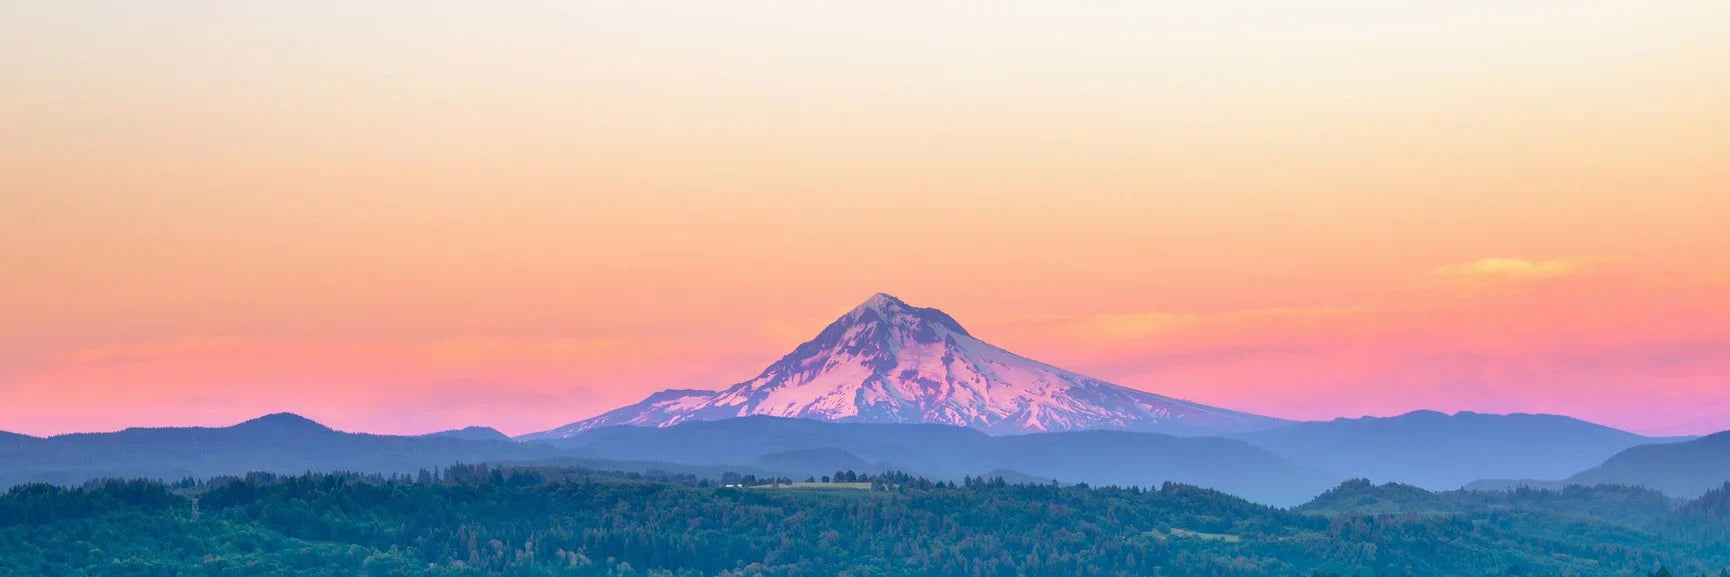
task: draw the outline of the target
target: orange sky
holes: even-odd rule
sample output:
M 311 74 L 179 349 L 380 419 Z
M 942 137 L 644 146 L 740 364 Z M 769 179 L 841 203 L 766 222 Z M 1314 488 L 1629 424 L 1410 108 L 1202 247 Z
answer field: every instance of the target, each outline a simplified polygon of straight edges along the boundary
M 1141 389 L 1289 419 L 1394 414 L 1414 409 L 1559 412 L 1651 434 L 1730 430 L 1730 116 L 1730 4 L 1718 0 L 1454 2 L 1418 7 L 1363 0 L 1178 2 L 522 2 L 240 3 L 17 2 L 0 6 L 0 213 L 0 429 L 36 434 L 170 424 L 226 424 L 267 412 L 294 410 L 343 429 L 406 433 L 481 423 L 519 434 L 571 422 L 666 387 L 716 388 L 745 379 L 877 290 L 950 312 L 976 335 L 1025 355 Z

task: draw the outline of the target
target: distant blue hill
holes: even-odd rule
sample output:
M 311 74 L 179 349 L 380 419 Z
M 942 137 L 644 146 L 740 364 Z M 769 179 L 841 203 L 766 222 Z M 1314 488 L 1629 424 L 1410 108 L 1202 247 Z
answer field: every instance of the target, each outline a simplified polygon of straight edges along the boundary
M 1730 481 L 1730 430 L 1683 442 L 1644 445 L 1630 448 L 1611 457 L 1601 464 L 1568 477 L 1562 482 L 1570 484 L 1617 484 L 1642 486 L 1681 498 L 1696 498 Z
M 546 446 L 445 437 L 407 437 L 339 432 L 295 414 L 277 413 L 227 427 L 134 428 L 110 433 L 76 433 L 45 438 L 15 437 L 0 442 L 0 487 L 31 482 L 74 484 L 103 477 L 144 477 L 173 480 L 189 476 L 200 477 L 256 471 L 295 473 L 310 471 L 353 471 L 367 473 L 409 473 L 459 462 L 490 462 L 547 458 L 559 453 Z
M 841 423 L 767 417 L 748 417 L 713 421 L 695 421 L 664 428 L 619 426 L 595 428 L 556 442 L 578 456 L 606 459 L 629 459 L 705 465 L 743 463 L 763 467 L 767 462 L 782 467 L 803 460 L 827 474 L 835 462 L 885 464 L 918 474 L 955 479 L 998 471 L 1014 471 L 1031 478 L 1098 484 L 1152 486 L 1169 480 L 1209 487 L 1263 503 L 1294 506 L 1333 486 L 1341 479 L 1304 467 L 1239 440 L 1114 431 L 1089 431 L 993 436 L 968 428 L 930 424 L 887 424 Z
M 491 427 L 479 426 L 471 426 L 460 429 L 454 429 L 425 434 L 421 437 L 439 437 L 486 441 L 511 441 L 509 436 Z
M 0 431 L 0 442 L 32 440 L 37 439 L 36 437 L 5 431 Z
M 815 449 L 799 449 L 774 453 L 758 457 L 752 464 L 765 470 L 809 476 L 820 476 L 831 472 L 849 470 L 862 473 L 878 473 L 894 468 L 869 462 L 847 451 L 836 448 L 817 448 Z
M 1290 460 L 1344 477 L 1362 477 L 1375 481 L 1404 483 L 1431 490 L 1452 490 L 1479 479 L 1559 479 L 1594 466 L 1618 452 L 1640 445 L 1678 440 L 1648 437 L 1564 416 L 1536 414 L 1495 415 L 1466 412 L 1450 415 L 1433 411 L 1419 411 L 1393 417 L 1369 417 L 1294 424 L 1236 436 Z

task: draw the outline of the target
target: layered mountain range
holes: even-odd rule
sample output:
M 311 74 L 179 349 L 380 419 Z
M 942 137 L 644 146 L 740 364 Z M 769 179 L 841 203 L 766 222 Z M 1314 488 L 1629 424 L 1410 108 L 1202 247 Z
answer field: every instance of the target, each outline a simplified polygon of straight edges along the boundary
M 565 427 L 512 439 L 496 430 L 477 426 L 414 437 L 339 432 L 294 414 L 276 414 L 222 428 L 182 427 L 33 437 L 0 431 L 0 487 L 35 482 L 73 484 L 104 477 L 184 478 L 263 471 L 289 473 L 313 470 L 408 474 L 461 461 L 697 475 L 818 476 L 839 470 L 900 471 L 952 480 L 987 475 L 1022 480 L 1148 485 L 1174 481 L 1216 488 L 1264 503 L 1287 505 L 1301 502 L 1342 479 L 1361 477 L 1440 491 L 1606 483 L 1644 486 L 1675 497 L 1696 497 L 1730 479 L 1730 431 L 1697 439 L 1647 437 L 1562 416 L 1418 412 L 1391 417 L 1296 423 L 1214 407 L 1128 388 L 1029 359 L 984 342 L 940 310 L 913 306 L 878 293 L 751 379 L 719 390 L 676 389 Z
M 1643 445 L 1682 441 L 1688 438 L 1648 437 L 1564 416 L 1536 414 L 1499 415 L 1463 412 L 1450 415 L 1434 411 L 1417 411 L 1393 417 L 1368 417 L 1317 422 L 1304 422 L 1235 436 L 1286 458 L 1343 476 L 1360 477 L 1379 482 L 1398 482 L 1433 490 L 1454 490 L 1479 479 L 1530 476 L 1547 479 L 1562 478 L 1598 464 L 1624 450 Z
M 107 477 L 144 477 L 173 480 L 250 472 L 297 473 L 309 471 L 350 471 L 400 475 L 462 462 L 528 460 L 558 456 L 561 452 L 543 445 L 514 443 L 501 435 L 491 440 L 448 435 L 410 437 L 341 432 L 295 414 L 277 413 L 225 427 L 132 428 L 110 433 L 78 433 L 39 438 L 0 434 L 0 487 L 35 482 L 74 484 Z

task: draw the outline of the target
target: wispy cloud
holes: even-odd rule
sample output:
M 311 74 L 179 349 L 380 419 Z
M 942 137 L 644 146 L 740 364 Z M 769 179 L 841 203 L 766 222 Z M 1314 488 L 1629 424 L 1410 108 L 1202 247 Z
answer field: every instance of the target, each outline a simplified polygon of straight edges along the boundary
M 1459 280 L 1501 279 L 1506 280 L 1538 280 L 1572 275 L 1582 271 L 1587 267 L 1582 261 L 1561 259 L 1541 260 L 1530 260 L 1521 258 L 1491 257 L 1468 262 L 1443 266 L 1434 269 L 1434 274 L 1442 277 Z
M 1687 394 L 1721 403 L 1726 398 L 1725 363 L 1730 341 L 1721 289 L 1632 265 L 1611 267 L 1603 260 L 1490 258 L 1414 271 L 1418 283 L 1405 290 L 1340 306 L 1267 308 L 1226 311 L 1161 311 L 1051 317 L 989 327 L 984 337 L 1022 353 L 1113 382 L 1218 405 L 1294 418 L 1325 418 L 1347 414 L 1391 414 L 1418 408 L 1454 410 L 1560 412 L 1653 433 L 1700 433 L 1710 427 L 1680 424 L 1704 411 L 1682 407 L 1672 397 Z M 1431 290 L 1437 280 L 1470 290 Z M 1518 286 L 1520 290 L 1475 290 L 1499 286 Z M 1678 420 L 1653 418 L 1673 412 Z
M 191 338 L 174 341 L 153 343 L 137 343 L 87 348 L 71 351 L 62 355 L 62 360 L 73 362 L 89 363 L 96 362 L 125 362 L 150 361 L 192 354 L 208 353 L 232 348 L 242 343 L 238 340 L 226 338 Z
M 1306 307 L 1252 309 L 1207 313 L 1151 312 L 1104 314 L 1072 319 L 1073 329 L 1101 337 L 1133 339 L 1180 333 L 1190 333 L 1220 328 L 1299 324 L 1336 318 L 1365 310 L 1359 307 L 1340 307 L 1318 306 Z

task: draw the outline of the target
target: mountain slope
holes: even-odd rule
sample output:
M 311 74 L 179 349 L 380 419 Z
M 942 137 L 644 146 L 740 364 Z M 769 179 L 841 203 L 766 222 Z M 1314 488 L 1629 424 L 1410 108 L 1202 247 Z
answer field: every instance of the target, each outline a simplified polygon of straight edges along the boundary
M 41 440 L 35 437 L 6 431 L 0 431 L 0 444 L 18 444 Z
M 1730 481 L 1730 430 L 1683 442 L 1650 444 L 1630 448 L 1611 457 L 1598 466 L 1582 471 L 1565 479 L 1565 483 L 1586 485 L 1605 484 L 1638 485 L 1657 490 L 1676 497 L 1695 498 Z
M 638 403 L 616 409 L 595 417 L 552 430 L 518 437 L 518 441 L 532 441 L 565 438 L 587 430 L 601 427 L 626 425 L 643 426 L 661 426 L 686 420 L 685 412 L 699 409 L 717 395 L 719 391 L 710 391 L 690 389 L 670 389 L 654 393 Z
M 421 437 L 438 437 L 485 441 L 511 441 L 510 437 L 492 427 L 478 426 L 471 426 L 460 429 L 454 429 L 425 434 Z
M 877 294 L 828 326 L 816 337 L 774 363 L 755 378 L 720 391 L 671 390 L 658 393 L 640 403 L 553 430 L 522 437 L 522 441 L 566 438 L 593 428 L 612 425 L 667 426 L 687 422 L 757 415 L 836 421 L 880 423 L 935 423 L 968 427 L 996 434 L 1106 429 L 1191 434 L 1251 431 L 1279 425 L 1285 421 L 1202 405 L 1112 384 L 1018 356 L 974 337 L 950 316 L 936 309 L 914 307 L 886 294 Z
M 29 482 L 72 484 L 103 477 L 146 477 L 172 479 L 263 471 L 286 473 L 341 470 L 374 473 L 413 473 L 420 469 L 446 466 L 459 461 L 470 462 L 537 459 L 556 456 L 559 452 L 549 447 L 500 441 L 481 441 L 444 437 L 406 437 L 339 432 L 297 415 L 278 413 L 223 428 L 136 428 L 110 433 L 68 434 L 16 443 L 0 443 L 0 487 Z
M 1297 504 L 1334 485 L 1340 479 L 1300 466 L 1241 441 L 1221 438 L 1181 437 L 1151 433 L 1112 431 L 1088 431 L 992 436 L 964 427 L 929 424 L 838 423 L 767 417 L 748 417 L 714 421 L 691 421 L 664 428 L 626 426 L 599 428 L 553 443 L 583 457 L 606 459 L 637 459 L 699 465 L 747 464 L 756 466 L 777 465 L 780 472 L 804 475 L 833 473 L 837 460 L 821 461 L 814 469 L 790 470 L 783 468 L 812 459 L 786 459 L 788 455 L 831 455 L 922 475 L 954 480 L 1004 469 L 1059 482 L 1151 486 L 1170 480 L 1209 487 L 1260 502 L 1281 505 Z
M 814 448 L 793 450 L 769 454 L 756 459 L 753 464 L 763 469 L 778 472 L 819 476 L 832 471 L 852 471 L 864 473 L 878 473 L 889 469 L 880 465 L 870 463 L 844 450 L 836 448 Z
M 1291 460 L 1343 476 L 1362 477 L 1377 481 L 1406 483 L 1432 490 L 1458 489 L 1472 481 L 1489 478 L 1560 478 L 1594 465 L 1629 447 L 1660 441 L 1655 439 L 1563 416 L 1528 414 L 1495 415 L 1466 412 L 1449 415 L 1432 411 L 1419 411 L 1394 417 L 1346 419 L 1301 423 L 1238 435 L 1243 439 Z

